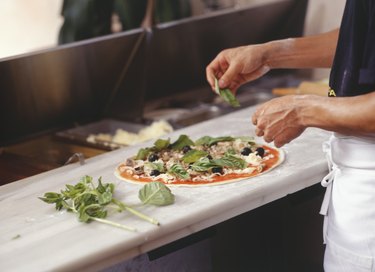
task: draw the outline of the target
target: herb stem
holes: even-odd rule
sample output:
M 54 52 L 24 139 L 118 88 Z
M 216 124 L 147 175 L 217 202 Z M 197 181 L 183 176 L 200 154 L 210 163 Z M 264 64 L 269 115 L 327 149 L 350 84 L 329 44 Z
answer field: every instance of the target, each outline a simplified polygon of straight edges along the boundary
M 100 218 L 94 217 L 90 217 L 90 221 L 91 220 L 106 224 L 116 227 L 126 230 L 131 231 L 137 231 L 137 229 L 133 227 L 128 226 L 121 224 L 108 220 Z
M 146 215 L 128 206 L 124 203 L 114 198 L 113 197 L 112 202 L 117 205 L 121 208 L 121 209 L 126 210 L 134 215 L 135 215 L 149 222 L 158 226 L 161 224 L 157 221 L 157 220 Z

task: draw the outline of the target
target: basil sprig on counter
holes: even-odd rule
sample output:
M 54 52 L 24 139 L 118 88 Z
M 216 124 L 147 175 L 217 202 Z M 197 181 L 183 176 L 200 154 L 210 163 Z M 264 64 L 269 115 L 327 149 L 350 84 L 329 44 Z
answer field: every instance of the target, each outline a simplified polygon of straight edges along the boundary
M 224 101 L 228 102 L 232 107 L 240 107 L 240 104 L 236 98 L 233 94 L 230 89 L 220 89 L 217 78 L 215 78 L 215 92 L 222 97 Z
M 88 223 L 92 221 L 95 221 L 131 231 L 136 231 L 135 228 L 114 222 L 106 219 L 110 207 L 119 212 L 127 211 L 155 225 L 160 225 L 158 221 L 136 210 L 128 205 L 113 197 L 115 187 L 113 183 L 103 183 L 99 177 L 97 185 L 94 184 L 92 176 L 85 176 L 75 185 L 65 185 L 66 188 L 59 193 L 53 192 L 48 192 L 44 194 L 44 197 L 38 197 L 43 201 L 50 204 L 55 204 L 56 210 L 60 210 L 65 209 L 76 214 L 81 222 Z M 165 188 L 153 188 L 147 188 L 148 194 L 153 194 L 158 195 L 162 189 L 165 200 L 164 202 L 159 201 L 157 205 L 168 205 L 174 203 L 174 197 L 170 190 Z M 148 204 L 154 204 L 151 200 Z M 143 188 L 140 190 L 147 190 Z

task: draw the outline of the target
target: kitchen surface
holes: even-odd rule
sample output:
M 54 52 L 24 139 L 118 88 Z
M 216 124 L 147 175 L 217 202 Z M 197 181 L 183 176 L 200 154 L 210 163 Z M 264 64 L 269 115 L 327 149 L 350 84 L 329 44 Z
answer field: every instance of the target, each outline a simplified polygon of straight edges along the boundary
M 85 270 L 89 271 L 107 267 L 147 252 L 220 223 L 318 183 L 327 172 L 326 164 L 320 144 L 327 139 L 328 133 L 318 130 L 312 129 L 305 132 L 304 136 L 282 149 L 286 158 L 284 163 L 272 171 L 258 177 L 223 185 L 192 188 L 186 187 L 170 187 L 176 198 L 175 204 L 163 207 L 144 206 L 139 208 L 142 212 L 150 214 L 162 223 L 159 227 L 127 215 L 113 215 L 117 221 L 136 227 L 138 232 L 131 232 L 102 225 L 95 222 L 88 224 L 80 223 L 72 214 L 65 212 L 56 212 L 53 207 L 42 202 L 38 198 L 48 191 L 60 191 L 67 183 L 74 184 L 84 175 L 88 175 L 115 183 L 118 191 L 118 197 L 131 205 L 138 207 L 137 193 L 141 186 L 117 180 L 114 175 L 114 168 L 126 158 L 134 154 L 140 146 L 148 146 L 151 142 L 103 154 L 87 160 L 83 166 L 78 163 L 72 164 L 6 185 L 1 187 L 2 218 L 0 226 L 1 234 L 0 258 L 3 269 L 9 271 L 40 270 L 56 270 L 60 271 Z M 208 130 L 211 135 L 250 135 L 254 133 L 248 124 L 250 115 L 254 110 L 254 106 L 230 114 L 173 132 L 168 137 L 175 138 L 180 134 L 187 134 L 194 138 L 205 135 Z M 218 122 L 226 126 L 217 126 Z M 299 150 L 306 150 L 302 154 Z
M 306 271 L 321 271 L 324 248 L 322 236 L 323 217 L 318 214 L 325 190 L 319 183 L 329 170 L 321 145 L 331 136 L 328 132 L 312 128 L 307 130 L 297 139 L 281 148 L 285 158 L 284 162 L 271 171 L 258 176 L 222 185 L 191 187 L 169 186 L 175 197 L 175 203 L 167 206 L 142 205 L 137 194 L 142 186 L 117 179 L 114 173 L 117 166 L 140 149 L 152 145 L 157 138 L 176 140 L 183 133 L 195 140 L 202 136 L 254 136 L 257 142 L 264 143 L 261 138 L 256 137 L 251 117 L 258 105 L 275 97 L 291 94 L 309 94 L 326 95 L 327 88 L 326 71 L 275 70 L 263 77 L 241 87 L 236 95 L 241 107 L 233 108 L 209 88 L 205 76 L 205 66 L 224 48 L 294 36 L 315 32 L 306 22 L 311 22 L 317 10 L 312 1 L 286 0 L 248 3 L 244 1 L 218 1 L 219 6 L 209 0 L 211 9 L 206 13 L 196 11 L 202 6 L 196 5 L 193 17 L 112 34 L 0 59 L 0 124 L 0 212 L 0 271 Z M 109 214 L 110 219 L 138 229 L 131 231 L 95 222 L 81 223 L 74 214 L 63 210 L 58 210 L 39 199 L 47 192 L 58 192 L 64 189 L 66 184 L 75 184 L 86 175 L 114 184 L 116 198 L 161 222 L 159 226 L 146 222 L 127 212 Z M 248 29 L 237 28 L 247 24 Z

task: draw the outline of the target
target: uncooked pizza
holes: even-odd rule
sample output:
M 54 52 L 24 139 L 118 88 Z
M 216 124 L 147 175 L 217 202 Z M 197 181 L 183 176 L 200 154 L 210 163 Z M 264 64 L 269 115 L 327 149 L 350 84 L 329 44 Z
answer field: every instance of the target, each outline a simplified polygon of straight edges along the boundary
M 262 144 L 257 144 L 252 137 L 243 136 L 245 137 L 222 136 L 218 137 L 204 136 L 194 141 L 186 135 L 181 135 L 176 141 L 172 142 L 168 139 L 157 139 L 152 147 L 142 148 L 132 157 L 128 158 L 116 168 L 115 175 L 119 178 L 131 182 L 142 184 L 153 181 L 159 181 L 169 185 L 197 186 L 202 185 L 213 185 L 227 183 L 260 175 L 274 168 L 282 162 L 284 158 L 283 152 L 279 149 Z

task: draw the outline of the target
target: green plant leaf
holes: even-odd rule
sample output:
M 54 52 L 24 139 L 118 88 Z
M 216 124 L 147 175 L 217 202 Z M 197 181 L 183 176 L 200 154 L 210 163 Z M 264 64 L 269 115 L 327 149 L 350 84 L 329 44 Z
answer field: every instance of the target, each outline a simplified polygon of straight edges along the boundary
M 193 150 L 190 150 L 180 159 L 186 163 L 193 163 L 200 159 L 202 157 L 204 157 L 208 155 L 208 152 L 199 150 L 191 149 Z
M 49 192 L 45 193 L 43 197 L 38 197 L 43 201 L 50 204 L 55 204 L 55 208 L 58 210 L 65 208 L 67 211 L 75 213 L 78 217 L 80 221 L 88 223 L 91 221 L 95 221 L 116 227 L 128 230 L 135 231 L 135 229 L 109 220 L 104 219 L 107 215 L 107 207 L 113 208 L 120 212 L 125 210 L 155 225 L 159 225 L 159 222 L 155 219 L 148 216 L 130 207 L 113 197 L 113 194 L 115 186 L 113 183 L 103 183 L 100 177 L 96 186 L 92 181 L 92 177 L 84 175 L 76 185 L 66 185 L 65 190 L 61 190 L 61 193 Z
M 102 205 L 105 205 L 111 202 L 112 198 L 112 193 L 107 191 L 103 193 L 98 196 L 98 203 Z
M 215 78 L 215 92 L 223 98 L 223 100 L 230 104 L 233 107 L 240 107 L 240 104 L 233 94 L 230 89 L 220 89 L 219 86 L 217 78 Z
M 145 162 L 145 166 L 151 169 L 152 170 L 157 170 L 161 173 L 165 172 L 166 170 L 163 163 L 155 162 L 157 163 L 153 162 Z
M 205 145 L 210 146 L 215 144 L 219 142 L 232 141 L 236 139 L 234 138 L 229 136 L 215 137 L 208 136 L 204 136 L 196 140 L 195 144 L 198 145 Z
M 167 148 L 170 144 L 170 139 L 165 140 L 163 139 L 157 139 L 159 140 L 155 141 L 154 146 L 157 151 L 160 151 Z
M 175 197 L 169 188 L 164 184 L 160 182 L 152 182 L 145 184 L 139 191 L 139 198 L 143 204 L 149 204 L 159 206 L 169 205 L 174 203 L 175 199 Z
M 141 148 L 138 152 L 135 158 L 137 160 L 146 160 L 148 155 L 153 151 L 149 148 Z
M 173 150 L 180 150 L 185 146 L 194 146 L 194 142 L 186 135 L 180 135 L 178 139 L 173 143 L 171 147 L 172 147 Z
M 246 136 L 238 136 L 240 137 L 236 137 L 236 139 L 240 139 L 242 142 L 246 142 L 251 144 L 255 144 L 255 142 L 254 137 Z
M 185 170 L 181 164 L 174 164 L 168 169 L 168 173 L 169 173 L 177 177 L 178 178 L 185 180 L 190 178 L 190 177 L 189 173 Z
M 247 164 L 245 160 L 242 159 L 229 154 L 228 154 L 223 157 L 219 159 L 216 159 L 212 160 L 213 163 L 219 166 L 237 169 L 242 169 L 246 168 Z
M 203 172 L 207 171 L 212 168 L 218 166 L 218 165 L 214 163 L 214 162 L 210 160 L 206 157 L 203 157 L 201 158 L 190 166 L 192 170 L 199 172 Z

